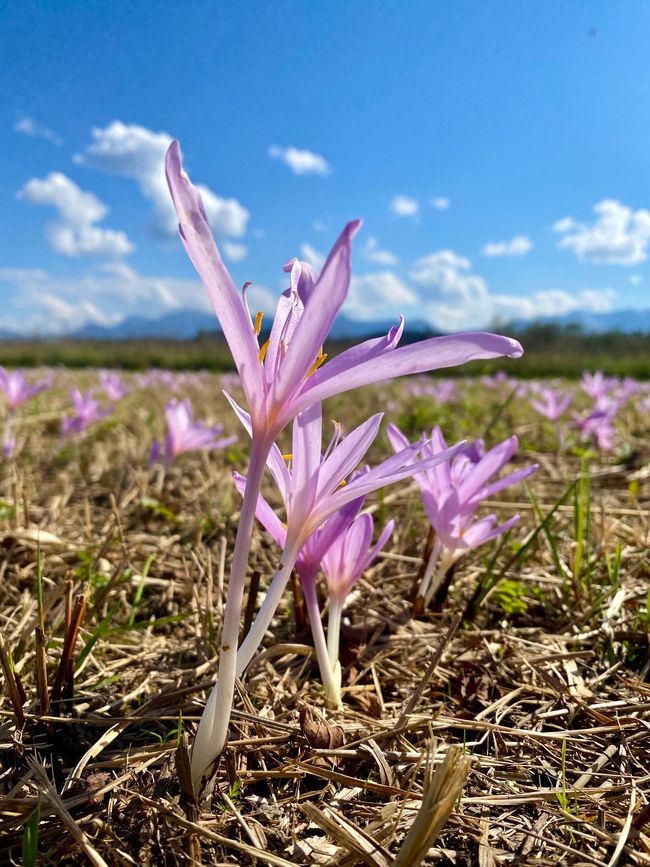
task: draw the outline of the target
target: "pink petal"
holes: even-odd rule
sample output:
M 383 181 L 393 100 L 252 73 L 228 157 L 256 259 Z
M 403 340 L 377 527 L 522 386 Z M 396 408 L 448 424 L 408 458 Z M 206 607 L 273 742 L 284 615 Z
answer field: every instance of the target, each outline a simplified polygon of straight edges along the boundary
M 253 326 L 242 298 L 236 289 L 231 277 L 222 260 L 213 239 L 199 192 L 192 184 L 183 169 L 179 145 L 175 140 L 168 149 L 166 159 L 166 177 L 179 221 L 179 233 L 188 254 L 207 290 L 241 378 L 247 401 L 255 414 L 261 409 L 263 390 L 261 366 L 258 358 L 259 350 Z

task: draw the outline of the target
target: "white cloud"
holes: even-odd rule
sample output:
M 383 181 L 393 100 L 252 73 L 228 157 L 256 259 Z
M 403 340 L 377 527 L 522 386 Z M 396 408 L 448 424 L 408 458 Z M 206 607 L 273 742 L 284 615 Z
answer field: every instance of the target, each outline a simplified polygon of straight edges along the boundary
M 364 258 L 369 261 L 379 265 L 384 265 L 391 266 L 398 263 L 398 257 L 390 251 L 380 249 L 376 237 L 369 237 L 362 251 Z
M 230 262 L 237 262 L 242 260 L 247 256 L 248 250 L 245 244 L 238 243 L 227 241 L 223 241 L 221 247 L 225 256 Z
M 381 271 L 359 276 L 355 276 L 351 278 L 349 294 L 343 306 L 343 311 L 354 318 L 370 320 L 376 319 L 383 307 L 386 311 L 386 315 L 393 315 L 395 311 L 414 304 L 419 300 L 417 294 L 409 287 L 392 271 Z
M 136 181 L 143 196 L 151 202 L 153 207 L 153 228 L 160 235 L 173 237 L 176 233 L 178 224 L 164 174 L 164 160 L 167 149 L 172 140 L 167 132 L 155 132 L 142 126 L 115 121 L 104 128 L 93 128 L 91 134 L 93 140 L 83 153 L 75 155 L 74 161 L 110 174 L 126 177 Z M 235 198 L 222 198 L 204 185 L 197 184 L 210 225 L 219 237 L 240 237 L 245 234 L 250 212 Z
M 51 206 L 57 210 L 58 218 L 46 227 L 46 234 L 51 247 L 58 252 L 68 256 L 121 256 L 129 253 L 135 248 L 124 232 L 99 227 L 95 224 L 103 220 L 110 210 L 94 194 L 82 190 L 63 173 L 52 172 L 43 179 L 31 178 L 17 193 L 18 198 L 40 206 Z
M 611 289 L 589 289 L 573 293 L 555 289 L 539 291 L 530 296 L 520 296 L 501 294 L 492 294 L 483 278 L 471 272 L 471 261 L 450 250 L 441 250 L 422 258 L 415 263 L 411 273 L 411 279 L 425 290 L 420 304 L 429 322 L 440 328 L 450 331 L 483 327 L 496 320 L 532 319 L 541 316 L 557 316 L 580 309 L 601 312 L 611 309 L 611 303 L 616 293 Z
M 302 243 L 300 249 L 302 259 L 312 266 L 317 273 L 319 274 L 326 260 L 326 256 L 311 245 L 307 243 Z
M 512 237 L 509 241 L 491 242 L 486 243 L 481 250 L 482 254 L 488 257 L 511 257 L 524 256 L 532 249 L 533 245 L 530 239 L 525 236 L 519 235 Z
M 439 210 L 445 210 L 449 208 L 450 204 L 450 200 L 445 197 L 436 197 L 430 200 L 433 207 Z
M 393 213 L 397 216 L 416 216 L 419 210 L 419 202 L 415 199 L 402 194 L 398 194 L 391 199 L 390 207 Z
M 321 155 L 308 150 L 296 148 L 292 146 L 284 148 L 276 145 L 273 145 L 268 148 L 268 155 L 273 159 L 280 160 L 286 164 L 295 175 L 308 175 L 313 174 L 321 176 L 326 176 L 330 174 L 331 169 L 326 159 Z
M 42 138 L 49 141 L 56 146 L 62 145 L 62 139 L 51 129 L 45 126 L 39 125 L 32 117 L 24 117 L 16 122 L 13 127 L 14 131 L 31 137 Z
M 142 315 L 153 318 L 177 309 L 193 308 L 208 312 L 212 309 L 201 281 L 143 275 L 124 262 L 117 261 L 92 268 L 80 275 L 58 277 L 39 269 L 0 269 L 0 284 L 9 288 L 9 298 L 14 298 L 14 302 L 3 305 L 0 315 L 0 325 L 24 334 L 64 334 L 77 329 L 88 323 L 112 325 L 129 315 Z
M 636 286 L 640 285 L 643 281 L 643 276 L 640 274 L 631 274 L 628 279 L 631 284 Z
M 613 199 L 603 199 L 592 208 L 598 219 L 592 224 L 579 223 L 571 217 L 562 218 L 553 225 L 553 231 L 563 235 L 558 245 L 561 249 L 572 250 L 579 261 L 600 264 L 636 265 L 648 259 L 647 247 L 650 242 L 650 211 L 646 209 L 633 210 L 629 207 Z

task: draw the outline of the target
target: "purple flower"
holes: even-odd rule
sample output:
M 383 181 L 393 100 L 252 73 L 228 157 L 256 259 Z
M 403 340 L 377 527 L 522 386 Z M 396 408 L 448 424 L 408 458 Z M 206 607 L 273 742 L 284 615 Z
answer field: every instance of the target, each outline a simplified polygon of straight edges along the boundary
M 179 401 L 173 398 L 167 405 L 165 409 L 168 431 L 165 441 L 165 462 L 168 468 L 180 454 L 191 451 L 223 448 L 237 441 L 237 436 L 221 437 L 223 425 L 219 424 L 209 428 L 201 422 L 194 422 L 190 400 L 186 399 Z M 152 456 L 160 454 L 160 447 L 156 450 L 152 449 Z
M 523 480 L 537 470 L 537 464 L 527 467 L 490 482 L 489 480 L 509 462 L 516 450 L 518 442 L 515 435 L 486 452 L 482 440 L 474 441 L 449 463 L 444 463 L 413 475 L 421 490 L 424 507 L 436 535 L 433 550 L 417 594 L 427 604 L 450 566 L 468 550 L 477 547 L 509 530 L 519 519 L 518 514 L 499 525 L 495 513 L 475 519 L 475 513 L 484 500 L 507 487 Z M 421 440 L 423 459 L 442 453 L 447 447 L 440 428 L 434 427 L 430 440 Z M 408 445 L 408 439 L 393 425 L 389 425 L 387 437 L 396 452 Z M 435 568 L 438 568 L 437 580 L 430 584 Z
M 101 405 L 92 395 L 92 390 L 81 393 L 78 388 L 74 387 L 69 390 L 73 405 L 74 414 L 63 418 L 61 425 L 61 434 L 63 438 L 73 435 L 79 434 L 90 426 L 93 422 L 101 420 L 111 413 L 112 409 L 102 409 Z
M 596 407 L 584 417 L 574 413 L 574 427 L 580 431 L 582 440 L 595 442 L 602 451 L 609 451 L 613 449 L 616 432 L 613 422 L 617 407 L 601 408 Z
M 274 576 L 257 616 L 236 654 L 235 674 L 241 675 L 259 646 L 276 610 L 292 570 L 306 542 L 331 516 L 373 491 L 410 476 L 421 468 L 428 469 L 455 454 L 464 444 L 460 444 L 436 455 L 428 455 L 423 463 L 416 460 L 421 444 L 408 445 L 374 468 L 350 477 L 377 435 L 382 414 L 374 415 L 342 439 L 338 428 L 325 454 L 321 455 L 322 424 L 321 407 L 320 402 L 297 415 L 293 425 L 291 468 L 287 466 L 278 446 L 272 445 L 268 457 L 268 466 L 286 506 L 286 531 L 278 534 L 277 523 L 270 519 L 270 509 L 260 495 L 256 502 L 256 514 L 265 516 L 263 523 L 275 524 L 274 536 L 285 539 L 279 568 Z M 208 700 L 198 728 L 192 754 L 193 773 L 196 778 L 219 754 L 222 747 L 213 733 L 222 726 L 221 682 L 218 681 Z M 254 431 L 251 416 L 231 401 L 240 419 L 251 435 Z M 245 497 L 249 489 L 242 477 L 236 478 Z M 329 667 L 320 670 L 325 678 L 331 680 Z M 335 689 L 333 682 L 328 684 L 328 689 Z
M 16 370 L 9 372 L 4 368 L 0 366 L 0 389 L 4 391 L 9 409 L 13 411 L 32 397 L 51 386 L 51 379 L 46 378 L 30 385 L 22 371 Z
M 103 370 L 99 373 L 101 387 L 111 401 L 117 402 L 129 394 L 129 389 L 118 374 L 113 371 Z
M 213 240 L 200 196 L 183 171 L 178 143 L 174 141 L 168 150 L 166 168 L 169 186 L 179 219 L 180 237 L 189 256 L 203 280 L 238 369 L 256 437 L 272 441 L 298 412 L 330 396 L 364 385 L 403 375 L 462 364 L 472 359 L 504 356 L 518 357 L 523 353 L 520 344 L 511 338 L 479 332 L 434 338 L 398 348 L 404 323 L 391 329 L 385 337 L 370 340 L 344 352 L 327 363 L 322 348 L 337 314 L 347 295 L 350 281 L 350 245 L 360 226 L 360 221 L 350 222 L 339 236 L 318 277 L 309 264 L 294 259 L 284 268 L 290 275 L 290 286 L 280 297 L 269 340 L 260 348 L 257 337 L 261 324 L 261 313 L 252 321 L 244 293 L 238 293 Z
M 531 407 L 554 423 L 558 421 L 569 405 L 573 398 L 572 394 L 567 394 L 561 398 L 555 390 L 549 387 L 545 387 L 540 390 L 540 399 L 531 399 L 530 402 Z
M 179 144 L 172 141 L 166 159 L 167 180 L 178 218 L 180 237 L 207 290 L 239 374 L 251 419 L 252 441 L 247 486 L 238 524 L 222 632 L 219 676 L 221 709 L 217 725 L 210 726 L 215 756 L 223 749 L 234 691 L 238 633 L 255 507 L 270 447 L 284 427 L 301 412 L 306 411 L 326 398 L 366 384 L 380 382 L 397 376 L 453 366 L 475 359 L 503 356 L 519 357 L 523 352 L 518 341 L 484 332 L 440 337 L 398 348 L 404 321 L 390 330 L 385 337 L 370 340 L 343 352 L 327 363 L 323 346 L 335 318 L 347 296 L 350 280 L 351 241 L 360 227 L 359 220 L 348 223 L 332 249 L 318 277 L 310 266 L 295 259 L 284 267 L 289 275 L 289 288 L 280 296 L 269 339 L 260 348 L 258 340 L 262 322 L 261 311 L 252 321 L 244 289 L 240 295 L 217 250 L 198 190 L 193 186 L 182 167 Z M 206 766 L 199 769 L 193 756 L 193 773 L 200 775 Z
M 581 382 L 581 386 L 584 391 L 595 400 L 604 397 L 617 384 L 618 380 L 614 377 L 606 377 L 602 372 L 598 371 L 593 374 L 584 371 Z

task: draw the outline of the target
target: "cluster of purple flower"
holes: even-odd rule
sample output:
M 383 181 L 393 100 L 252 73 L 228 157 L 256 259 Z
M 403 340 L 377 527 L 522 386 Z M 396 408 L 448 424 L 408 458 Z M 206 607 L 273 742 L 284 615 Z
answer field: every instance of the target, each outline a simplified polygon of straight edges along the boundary
M 522 355 L 520 345 L 512 339 L 488 333 L 473 333 L 434 338 L 400 348 L 403 322 L 391 329 L 385 337 L 369 340 L 328 361 L 322 347 L 350 286 L 350 245 L 360 223 L 349 223 L 335 244 L 318 277 L 308 264 L 294 259 L 285 266 L 290 286 L 280 297 L 268 340 L 259 347 L 262 314 L 251 317 L 245 291 L 238 293 L 213 240 L 200 196 L 183 170 L 177 143 L 172 143 L 167 158 L 167 177 L 178 217 L 180 237 L 207 290 L 236 364 L 248 412 L 226 395 L 251 438 L 248 476 L 235 478 L 243 498 L 234 550 L 222 633 L 219 678 L 202 715 L 192 752 L 192 772 L 195 782 L 224 747 L 237 675 L 245 670 L 266 632 L 294 566 L 302 579 L 318 659 L 328 699 L 336 704 L 340 701 L 339 624 L 346 595 L 393 531 L 390 521 L 372 548 L 373 520 L 361 511 L 367 494 L 406 477 L 415 476 L 436 506 L 431 513 L 442 519 L 438 529 L 455 552 L 504 532 L 510 524 L 497 526 L 494 516 L 473 521 L 473 515 L 484 497 L 532 472 L 533 467 L 488 485 L 489 479 L 512 455 L 517 443 L 514 438 L 485 454 L 481 443 L 468 449 L 464 442 L 447 449 L 441 434 L 411 444 L 393 430 L 394 455 L 373 468 L 357 469 L 379 429 L 382 414 L 375 415 L 344 437 L 339 427 L 322 455 L 322 400 L 360 386 L 456 365 L 475 359 Z M 246 571 L 255 514 L 282 548 L 278 569 L 244 643 L 237 647 Z M 269 467 L 286 507 L 286 523 L 282 523 L 259 493 L 265 465 Z M 325 640 L 317 599 L 315 578 L 321 569 L 325 573 L 329 599 L 328 636 Z M 275 442 L 281 431 L 293 421 L 292 454 L 283 457 Z

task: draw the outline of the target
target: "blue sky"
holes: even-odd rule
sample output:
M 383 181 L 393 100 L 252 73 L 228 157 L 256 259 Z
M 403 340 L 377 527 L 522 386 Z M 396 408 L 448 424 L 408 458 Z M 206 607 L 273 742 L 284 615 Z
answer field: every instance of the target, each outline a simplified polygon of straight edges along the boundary
M 254 281 L 253 304 L 270 311 L 285 281 L 281 265 L 294 254 L 318 265 L 348 218 L 364 217 L 364 229 L 355 242 L 352 287 L 344 312 L 355 318 L 384 320 L 401 313 L 449 330 L 479 327 L 522 316 L 650 305 L 650 68 L 647 58 L 650 6 L 645 0 L 540 3 L 466 0 L 389 2 L 192 2 L 26 2 L 2 5 L 0 135 L 4 170 L 0 175 L 0 327 L 26 332 L 64 332 L 88 321 L 112 323 L 129 314 L 156 316 L 180 307 L 208 308 L 206 297 L 177 239 L 161 172 L 162 156 L 171 136 L 180 140 L 191 179 L 204 186 L 208 214 L 236 281 Z

